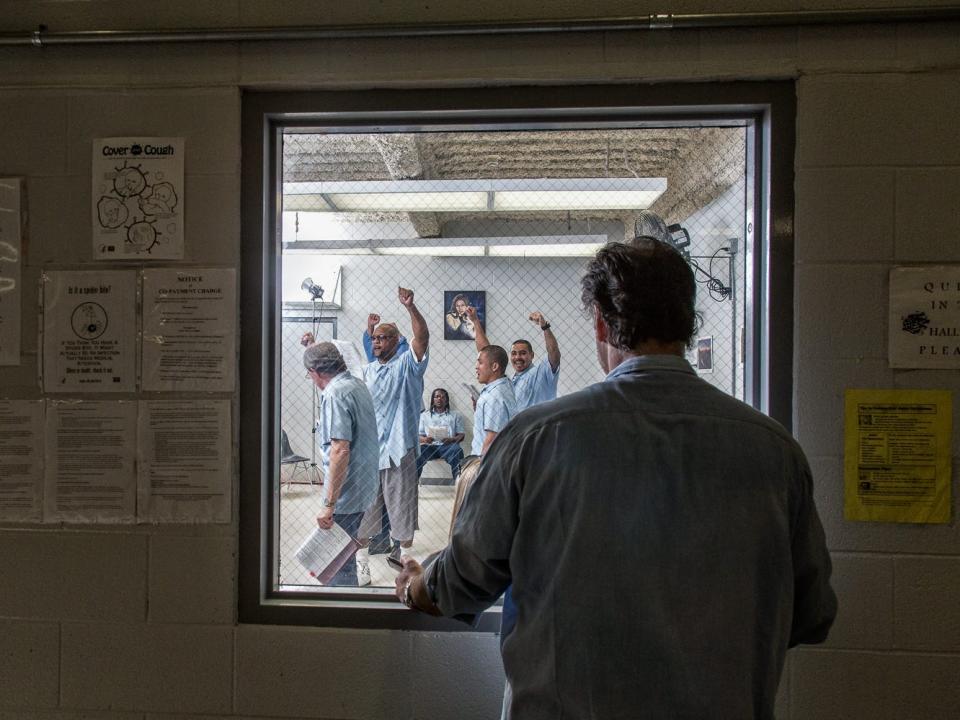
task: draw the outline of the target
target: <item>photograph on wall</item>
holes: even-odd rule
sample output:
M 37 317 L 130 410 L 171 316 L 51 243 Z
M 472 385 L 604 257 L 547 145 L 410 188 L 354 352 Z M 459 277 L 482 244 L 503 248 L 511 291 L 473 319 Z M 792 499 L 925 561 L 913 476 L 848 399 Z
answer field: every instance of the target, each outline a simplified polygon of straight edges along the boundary
M 709 373 L 713 372 L 713 340 L 712 336 L 698 338 L 696 344 L 696 368 L 701 373 Z
M 131 271 L 47 271 L 41 276 L 43 308 L 43 388 L 45 392 L 133 392 L 136 388 L 136 272 Z
M 168 269 L 158 268 L 143 271 L 142 389 L 149 391 L 233 391 L 235 382 L 236 350 L 236 273 L 234 269 L 212 268 Z
M 444 312 L 445 316 L 444 329 L 444 340 L 475 340 L 476 332 L 473 321 L 466 311 L 469 306 L 476 309 L 477 318 L 483 327 L 486 327 L 486 308 L 485 291 L 475 290 L 446 290 L 444 294 Z
M 97 139 L 93 141 L 92 183 L 92 218 L 93 258 L 100 259 L 182 259 L 184 254 L 183 233 L 184 191 L 184 138 L 124 137 Z
M 22 246 L 21 235 L 22 205 L 21 201 L 23 184 L 21 178 L 0 178 L 0 365 L 20 365 L 21 307 L 21 289 Z

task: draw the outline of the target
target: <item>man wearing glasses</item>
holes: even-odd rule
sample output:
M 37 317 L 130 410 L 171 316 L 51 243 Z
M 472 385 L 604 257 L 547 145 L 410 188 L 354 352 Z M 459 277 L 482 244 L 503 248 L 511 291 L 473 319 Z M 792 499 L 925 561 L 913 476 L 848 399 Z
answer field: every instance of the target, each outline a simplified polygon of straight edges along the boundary
M 413 290 L 400 287 L 397 298 L 409 313 L 412 329 L 412 337 L 407 350 L 399 351 L 400 334 L 396 324 L 384 323 L 376 326 L 371 336 L 372 351 L 375 359 L 364 367 L 364 379 L 373 398 L 379 441 L 379 467 L 380 485 L 377 498 L 364 521 L 360 536 L 369 537 L 378 532 L 381 513 L 384 506 L 390 524 L 394 555 L 399 558 L 401 547 L 408 548 L 412 545 L 417 523 L 418 508 L 416 460 L 419 444 L 418 423 L 424 386 L 423 378 L 428 362 L 429 331 L 425 320 L 415 304 Z M 358 573 L 362 585 L 366 559 L 363 553 L 358 556 Z

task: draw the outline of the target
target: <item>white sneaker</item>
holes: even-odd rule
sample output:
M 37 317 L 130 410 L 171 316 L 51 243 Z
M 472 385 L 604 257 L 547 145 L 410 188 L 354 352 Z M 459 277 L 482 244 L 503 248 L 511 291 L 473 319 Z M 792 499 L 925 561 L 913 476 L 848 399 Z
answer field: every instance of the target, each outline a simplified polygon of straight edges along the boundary
M 371 584 L 371 575 L 368 561 L 357 559 L 357 574 L 358 586 L 361 587 L 367 586 Z

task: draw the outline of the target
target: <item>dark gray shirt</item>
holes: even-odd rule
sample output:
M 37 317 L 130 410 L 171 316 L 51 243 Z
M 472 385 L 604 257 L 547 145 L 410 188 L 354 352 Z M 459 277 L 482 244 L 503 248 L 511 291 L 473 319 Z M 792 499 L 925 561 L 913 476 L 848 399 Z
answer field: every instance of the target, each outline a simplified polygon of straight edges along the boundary
M 427 570 L 427 585 L 445 615 L 468 619 L 490 606 L 510 583 L 518 614 L 515 630 L 503 642 L 504 667 L 513 692 L 513 720 L 573 718 L 772 718 L 776 690 L 788 645 L 825 640 L 836 610 L 823 531 L 812 500 L 810 469 L 799 446 L 779 424 L 699 379 L 684 359 L 672 356 L 645 356 L 625 361 L 601 383 L 520 413 L 496 438 L 465 501 L 449 546 Z

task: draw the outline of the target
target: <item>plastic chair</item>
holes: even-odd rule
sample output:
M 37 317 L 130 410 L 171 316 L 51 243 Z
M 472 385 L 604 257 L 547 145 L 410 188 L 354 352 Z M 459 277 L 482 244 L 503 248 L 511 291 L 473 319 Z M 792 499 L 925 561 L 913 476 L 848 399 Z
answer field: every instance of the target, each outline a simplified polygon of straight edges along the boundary
M 286 484 L 288 485 L 295 482 L 299 473 L 306 475 L 308 484 L 314 485 L 314 477 L 318 472 L 315 466 L 311 466 L 309 458 L 295 453 L 292 449 L 290 445 L 288 436 L 285 430 L 281 430 L 280 443 L 280 456 L 281 473 L 284 466 L 290 466 L 287 476 Z M 318 482 L 322 482 L 318 476 L 317 478 Z

